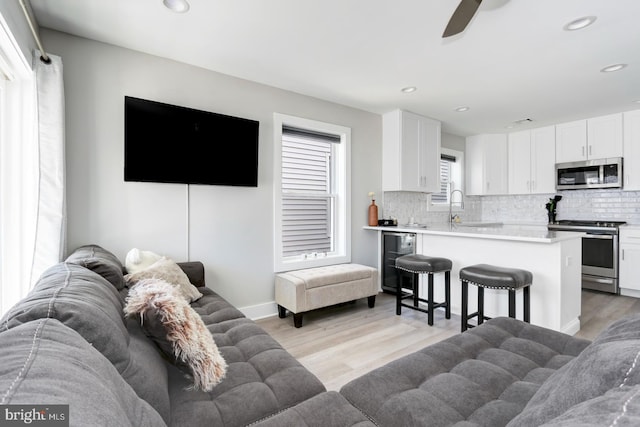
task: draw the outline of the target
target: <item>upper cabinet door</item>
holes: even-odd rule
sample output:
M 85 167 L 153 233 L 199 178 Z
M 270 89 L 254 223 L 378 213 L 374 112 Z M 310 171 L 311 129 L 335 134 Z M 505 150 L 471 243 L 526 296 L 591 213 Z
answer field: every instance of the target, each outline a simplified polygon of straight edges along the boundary
M 422 182 L 421 165 L 421 152 L 420 148 L 422 135 L 420 117 L 414 114 L 406 112 L 402 112 L 401 123 L 401 154 L 401 165 L 400 172 L 401 178 L 399 190 L 412 191 L 420 191 L 420 187 Z
M 556 152 L 556 140 L 555 125 L 531 130 L 531 193 L 542 194 L 555 192 L 555 174 Z
M 636 191 L 640 190 L 640 109 L 635 111 L 625 112 L 623 117 L 624 129 L 624 155 L 623 174 L 624 178 L 623 183 L 623 190 L 630 191 Z
M 466 138 L 465 155 L 465 160 L 466 190 L 468 195 L 490 195 L 507 194 L 508 190 L 508 181 L 507 134 L 483 134 L 469 137 Z
M 509 194 L 526 194 L 530 193 L 532 189 L 531 176 L 531 165 L 532 161 L 531 154 L 531 132 L 527 130 L 525 131 L 515 132 L 508 134 L 508 190 Z
M 587 159 L 587 120 L 581 120 L 560 124 L 555 126 L 556 132 L 556 162 L 560 163 L 578 161 Z
M 554 179 L 555 169 L 555 126 L 546 127 L 510 133 L 508 137 L 508 152 L 509 194 L 542 194 L 555 192 L 555 183 Z
M 623 130 L 622 113 L 621 113 L 556 125 L 556 161 L 560 163 L 578 161 L 590 159 L 598 159 L 618 157 L 623 157 Z
M 482 145 L 483 135 L 474 135 L 466 138 L 465 151 L 465 188 L 467 195 L 484 195 L 484 146 Z
M 597 159 L 617 157 L 622 157 L 623 153 L 623 113 L 609 115 L 594 118 L 587 120 L 587 129 L 588 133 L 587 142 L 587 155 L 589 159 Z
M 383 115 L 383 191 L 392 191 L 440 192 L 440 160 L 441 122 L 406 111 L 396 110 Z

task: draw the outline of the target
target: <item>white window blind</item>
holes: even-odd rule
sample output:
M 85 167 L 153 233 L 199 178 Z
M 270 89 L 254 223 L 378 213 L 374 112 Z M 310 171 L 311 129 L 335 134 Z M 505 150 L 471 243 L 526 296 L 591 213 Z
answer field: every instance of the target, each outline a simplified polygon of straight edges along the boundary
M 452 180 L 452 163 L 456 163 L 456 157 L 448 155 L 442 154 L 440 162 L 440 192 L 431 196 L 432 203 L 448 203 L 449 193 L 449 186 Z
M 333 148 L 340 140 L 339 136 L 310 131 L 283 125 L 282 141 L 282 256 L 287 257 L 306 254 L 328 253 L 334 251 L 334 220 L 336 195 L 333 180 L 334 173 Z

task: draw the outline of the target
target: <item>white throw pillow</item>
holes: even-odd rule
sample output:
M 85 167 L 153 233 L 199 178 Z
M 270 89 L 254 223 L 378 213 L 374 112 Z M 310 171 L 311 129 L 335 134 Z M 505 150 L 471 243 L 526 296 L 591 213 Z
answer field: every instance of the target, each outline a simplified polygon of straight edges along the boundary
M 131 274 L 140 271 L 149 267 L 162 258 L 162 256 L 151 251 L 141 250 L 137 248 L 132 248 L 127 254 L 125 260 L 125 266 L 127 273 Z

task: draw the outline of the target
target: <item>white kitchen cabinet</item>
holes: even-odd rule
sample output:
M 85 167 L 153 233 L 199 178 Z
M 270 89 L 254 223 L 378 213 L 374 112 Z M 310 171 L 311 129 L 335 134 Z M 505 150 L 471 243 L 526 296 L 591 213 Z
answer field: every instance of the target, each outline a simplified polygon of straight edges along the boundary
M 623 146 L 624 158 L 623 171 L 624 177 L 623 186 L 623 190 L 628 191 L 640 191 L 640 110 L 636 110 L 623 113 Z
M 593 159 L 597 159 L 619 157 L 623 157 L 623 113 L 614 114 L 592 118 L 587 120 L 587 140 L 588 144 L 587 151 L 588 158 Z
M 508 179 L 507 134 L 483 134 L 471 136 L 466 138 L 465 152 L 465 160 L 466 166 L 465 170 L 466 184 L 465 188 L 467 195 L 490 195 L 507 194 L 508 190 Z
M 623 128 L 622 113 L 603 116 L 556 125 L 556 162 L 561 163 L 592 159 L 622 157 L 623 151 Z
M 586 149 L 587 143 L 587 120 L 580 120 L 578 121 L 564 123 L 556 125 L 556 162 L 561 163 L 583 160 L 587 160 L 587 153 Z
M 510 133 L 508 137 L 508 194 L 542 194 L 555 192 L 555 126 L 547 127 Z
M 634 226 L 624 226 L 620 228 L 619 240 L 620 239 L 619 282 L 620 294 L 629 296 L 640 297 L 640 227 Z
M 392 191 L 440 192 L 440 178 L 441 122 L 403 110 L 395 110 L 383 115 L 383 191 Z

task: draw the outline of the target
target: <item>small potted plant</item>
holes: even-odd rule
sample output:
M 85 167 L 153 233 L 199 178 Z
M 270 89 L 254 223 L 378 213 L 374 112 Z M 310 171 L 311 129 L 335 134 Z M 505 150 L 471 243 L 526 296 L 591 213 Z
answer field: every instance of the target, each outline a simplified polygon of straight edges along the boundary
M 557 204 L 562 198 L 562 196 L 558 195 L 554 196 L 554 197 L 549 199 L 549 202 L 546 203 L 546 207 L 548 215 L 548 219 L 549 223 L 555 223 L 556 219 L 556 210 Z

